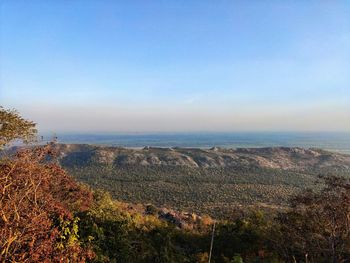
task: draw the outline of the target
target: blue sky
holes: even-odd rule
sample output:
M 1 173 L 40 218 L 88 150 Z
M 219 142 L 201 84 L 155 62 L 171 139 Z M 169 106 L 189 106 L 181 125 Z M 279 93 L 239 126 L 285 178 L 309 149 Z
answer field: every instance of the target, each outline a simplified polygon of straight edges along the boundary
M 26 117 L 36 121 L 42 131 L 93 132 L 212 131 L 350 131 L 350 1 L 138 1 L 30 1 L 2 0 L 0 10 L 0 102 L 4 107 L 17 109 Z

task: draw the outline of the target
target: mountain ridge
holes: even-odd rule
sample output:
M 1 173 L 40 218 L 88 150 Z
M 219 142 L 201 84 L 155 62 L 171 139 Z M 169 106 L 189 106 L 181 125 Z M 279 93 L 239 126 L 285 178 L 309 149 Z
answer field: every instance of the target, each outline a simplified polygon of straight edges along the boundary
M 171 148 L 149 147 L 148 146 L 141 149 L 106 146 L 101 146 L 85 144 L 57 144 L 56 148 L 59 154 L 59 160 L 66 165 L 81 165 L 89 163 L 102 164 L 112 164 L 118 166 L 140 165 L 143 166 L 184 166 L 194 168 L 211 168 L 234 167 L 256 167 L 289 170 L 289 169 L 302 171 L 309 169 L 319 169 L 337 167 L 345 169 L 350 169 L 350 155 L 313 148 L 306 149 L 299 147 L 275 147 L 253 148 L 226 148 L 214 147 L 209 149 L 195 148 L 181 148 L 177 147 Z
M 174 210 L 208 214 L 214 217 L 224 217 L 232 212 L 235 206 L 284 207 L 291 197 L 306 189 L 312 189 L 316 190 L 322 188 L 320 177 L 329 175 L 342 176 L 350 179 L 350 155 L 331 152 L 320 149 L 305 149 L 297 147 L 278 147 L 229 149 L 214 147 L 209 149 L 191 148 L 168 148 L 146 147 L 139 149 L 81 144 L 55 144 L 57 155 L 57 160 L 72 176 L 96 189 L 100 188 L 109 191 L 114 198 L 125 202 L 138 203 L 151 203 L 158 207 L 166 207 Z

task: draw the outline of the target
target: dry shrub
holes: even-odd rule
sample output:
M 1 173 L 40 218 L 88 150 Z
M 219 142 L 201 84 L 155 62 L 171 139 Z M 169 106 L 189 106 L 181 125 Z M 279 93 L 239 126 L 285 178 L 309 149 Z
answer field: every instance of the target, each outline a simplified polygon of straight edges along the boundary
M 81 248 L 77 238 L 76 219 L 73 215 L 73 211 L 81 211 L 88 208 L 92 200 L 91 192 L 78 184 L 58 165 L 54 161 L 50 161 L 52 153 L 53 145 L 23 150 L 17 153 L 14 157 L 0 160 L 0 262 L 82 262 L 93 255 L 89 250 Z

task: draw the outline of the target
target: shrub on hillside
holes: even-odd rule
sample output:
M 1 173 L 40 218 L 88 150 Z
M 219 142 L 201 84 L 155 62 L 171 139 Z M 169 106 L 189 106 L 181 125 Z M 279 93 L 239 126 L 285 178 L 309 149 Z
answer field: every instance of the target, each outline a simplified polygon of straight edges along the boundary
M 20 151 L 13 158 L 1 159 L 0 164 L 0 262 L 10 261 L 15 262 L 59 262 L 63 260 L 73 262 L 82 262 L 93 255 L 88 249 L 81 249 L 78 239 L 77 218 L 73 216 L 74 211 L 83 210 L 88 208 L 92 199 L 91 192 L 85 189 L 66 174 L 64 170 L 53 162 L 48 162 L 47 157 L 52 151 L 52 146 L 48 146 Z

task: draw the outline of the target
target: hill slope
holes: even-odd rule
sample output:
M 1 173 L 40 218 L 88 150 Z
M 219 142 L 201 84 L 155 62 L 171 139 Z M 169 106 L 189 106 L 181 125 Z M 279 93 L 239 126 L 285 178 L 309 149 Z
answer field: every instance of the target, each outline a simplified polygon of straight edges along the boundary
M 282 147 L 274 148 L 228 149 L 215 148 L 209 149 L 161 148 L 128 149 L 115 147 L 70 144 L 58 146 L 60 161 L 76 178 L 93 186 L 103 188 L 111 192 L 114 197 L 125 201 L 139 203 L 152 203 L 158 206 L 166 206 L 171 208 L 203 213 L 208 213 L 215 216 L 227 214 L 237 205 L 279 206 L 284 204 L 292 194 L 308 187 L 321 187 L 317 183 L 317 175 L 328 172 L 350 176 L 350 156 L 317 149 L 290 148 Z

